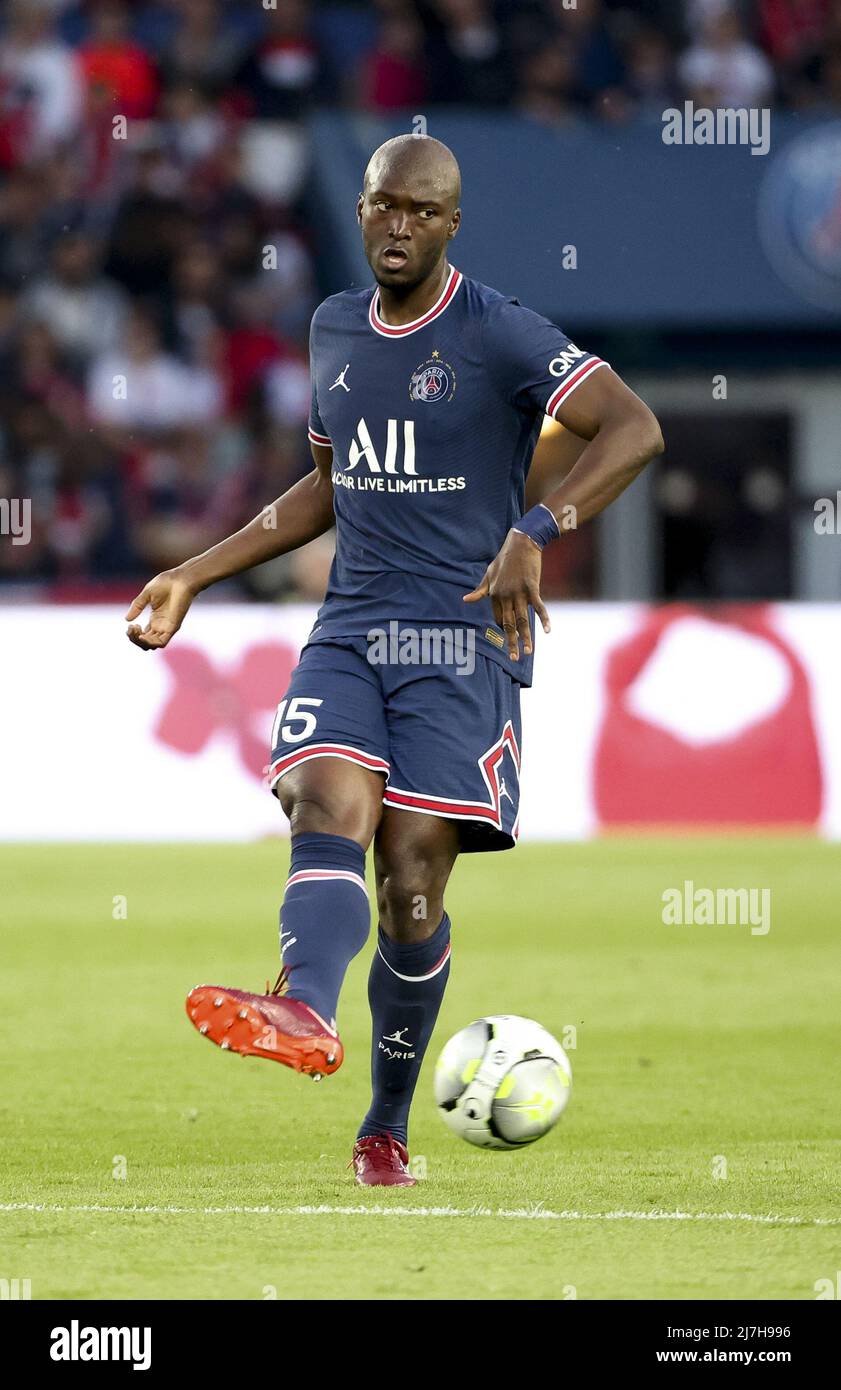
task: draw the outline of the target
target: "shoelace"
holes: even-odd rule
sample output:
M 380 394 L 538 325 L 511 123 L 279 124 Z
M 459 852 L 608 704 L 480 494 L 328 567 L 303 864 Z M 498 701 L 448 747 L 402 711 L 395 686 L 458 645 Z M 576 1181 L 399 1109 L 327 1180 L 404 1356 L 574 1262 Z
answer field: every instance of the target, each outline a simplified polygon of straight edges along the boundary
M 383 1135 L 367 1136 L 357 1142 L 365 1146 L 363 1151 L 370 1160 L 372 1168 L 379 1170 L 392 1169 L 395 1157 L 402 1166 L 404 1166 L 403 1158 L 397 1146 L 397 1142 L 389 1132 Z M 347 1167 L 353 1166 L 355 1160 L 353 1156 Z
M 270 983 L 267 978 L 265 994 L 273 996 L 280 996 L 288 991 L 290 982 L 290 977 L 288 968 L 284 964 L 281 968 L 274 986 L 270 988 Z

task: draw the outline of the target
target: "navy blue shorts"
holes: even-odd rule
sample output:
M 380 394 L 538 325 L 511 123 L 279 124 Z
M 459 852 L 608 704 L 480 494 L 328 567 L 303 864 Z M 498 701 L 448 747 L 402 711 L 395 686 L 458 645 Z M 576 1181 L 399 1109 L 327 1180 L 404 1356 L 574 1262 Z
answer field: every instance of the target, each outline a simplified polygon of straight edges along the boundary
M 403 810 L 459 821 L 463 852 L 513 848 L 519 831 L 520 687 L 500 664 L 475 652 L 473 669 L 460 675 L 457 665 L 371 664 L 366 637 L 315 642 L 305 647 L 274 720 L 269 781 L 273 792 L 283 775 L 308 760 L 335 756 L 384 774 L 383 804 Z

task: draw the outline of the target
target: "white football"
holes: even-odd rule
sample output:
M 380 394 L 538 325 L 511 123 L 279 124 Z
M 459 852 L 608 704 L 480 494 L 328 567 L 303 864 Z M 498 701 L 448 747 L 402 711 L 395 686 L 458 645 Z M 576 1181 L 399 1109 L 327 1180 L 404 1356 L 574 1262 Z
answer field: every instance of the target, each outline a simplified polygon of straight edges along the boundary
M 447 1042 L 436 1064 L 434 1086 L 436 1103 L 443 1120 L 453 1132 L 466 1141 L 480 1147 L 502 1149 L 522 1148 L 545 1135 L 555 1124 L 569 1101 L 572 1079 L 571 1067 L 566 1052 L 555 1038 L 536 1021 L 516 1016 L 499 1015 L 482 1018 L 463 1028 Z

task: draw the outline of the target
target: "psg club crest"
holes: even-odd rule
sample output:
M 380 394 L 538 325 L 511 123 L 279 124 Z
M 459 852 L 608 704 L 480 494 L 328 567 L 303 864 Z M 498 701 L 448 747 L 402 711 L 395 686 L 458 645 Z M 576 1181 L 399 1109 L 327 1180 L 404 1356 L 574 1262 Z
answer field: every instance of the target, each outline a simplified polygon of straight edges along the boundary
M 409 388 L 410 399 L 421 402 L 433 402 L 453 399 L 456 382 L 453 368 L 442 360 L 437 352 L 433 352 L 432 357 L 420 365 L 412 375 Z
M 758 204 L 759 230 L 766 256 L 779 277 L 800 296 L 828 310 L 841 308 L 841 123 L 835 122 L 827 126 L 805 132 L 788 143 L 774 160 L 763 181 Z

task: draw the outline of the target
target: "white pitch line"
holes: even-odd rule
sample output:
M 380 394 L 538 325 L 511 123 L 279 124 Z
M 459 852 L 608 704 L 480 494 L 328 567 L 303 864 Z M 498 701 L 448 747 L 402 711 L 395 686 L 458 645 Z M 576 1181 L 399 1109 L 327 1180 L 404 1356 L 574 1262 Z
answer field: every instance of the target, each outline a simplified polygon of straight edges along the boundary
M 745 1222 L 765 1225 L 830 1227 L 841 1225 L 841 1217 L 807 1217 L 737 1212 L 689 1212 L 665 1210 L 588 1212 L 569 1210 L 555 1211 L 541 1207 L 510 1209 L 475 1206 L 470 1208 L 389 1206 L 379 1205 L 336 1206 L 332 1205 L 188 1207 L 152 1205 L 119 1206 L 96 1204 L 75 1204 L 1 1203 L 1 1213 L 28 1212 L 131 1215 L 260 1215 L 283 1216 L 365 1216 L 451 1218 L 494 1218 L 508 1220 L 599 1221 Z

